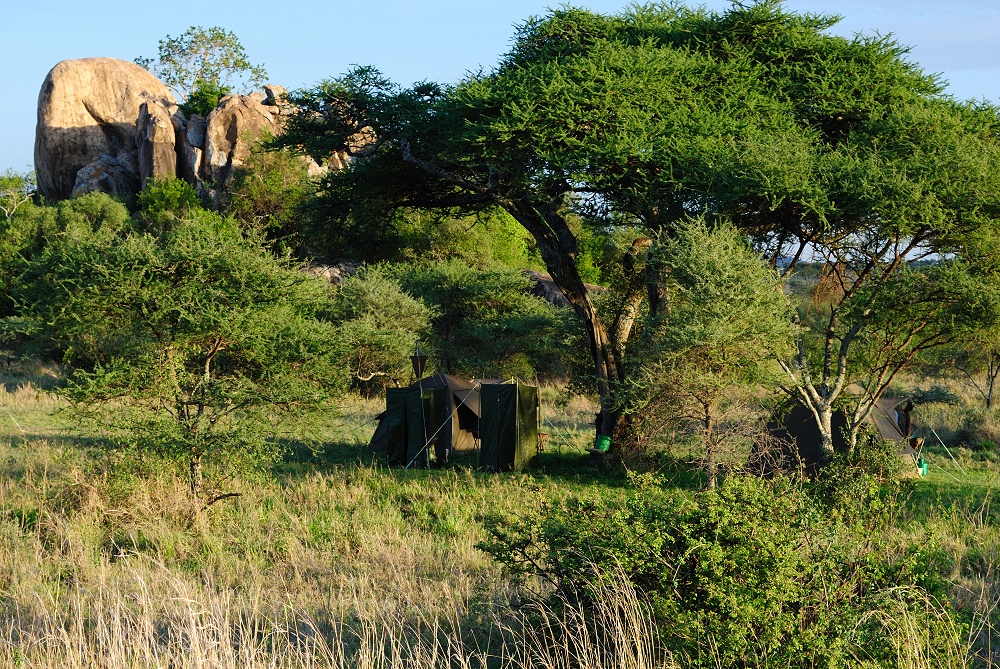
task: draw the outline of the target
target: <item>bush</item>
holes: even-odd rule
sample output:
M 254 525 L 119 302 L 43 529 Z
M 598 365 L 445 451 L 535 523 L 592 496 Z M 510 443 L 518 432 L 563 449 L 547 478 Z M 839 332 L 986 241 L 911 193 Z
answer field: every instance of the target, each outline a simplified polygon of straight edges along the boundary
M 391 271 L 405 290 L 434 308 L 433 328 L 434 360 L 439 371 L 483 378 L 521 378 L 565 376 L 574 359 L 576 335 L 581 329 L 572 311 L 555 307 L 542 299 L 529 294 L 529 279 L 519 270 L 498 266 L 483 271 L 458 260 L 452 260 L 419 267 L 393 264 Z
M 899 629 L 888 632 L 878 624 L 884 614 L 919 622 L 924 650 L 949 663 L 962 653 L 955 640 L 956 622 L 936 604 L 935 595 L 942 594 L 942 552 L 931 543 L 892 551 L 876 534 L 864 540 L 828 512 L 826 505 L 785 480 L 768 481 L 744 477 L 728 477 L 718 490 L 689 495 L 667 489 L 654 476 L 635 477 L 636 488 L 623 505 L 568 501 L 524 518 L 491 518 L 487 525 L 491 538 L 479 546 L 518 576 L 538 576 L 554 586 L 558 594 L 553 601 L 593 602 L 603 584 L 620 572 L 650 599 L 666 650 L 692 667 L 790 666 L 799 667 L 896 666 Z
M 242 165 L 234 168 L 223 195 L 222 210 L 240 222 L 241 228 L 259 233 L 264 237 L 290 251 L 297 251 L 303 242 L 298 226 L 299 209 L 304 199 L 309 178 L 303 158 L 292 154 L 286 150 L 268 151 L 261 147 L 268 139 L 263 137 Z
M 66 360 L 78 367 L 65 393 L 73 403 L 75 420 L 93 423 L 116 445 L 171 457 L 188 469 L 192 494 L 209 500 L 230 471 L 258 472 L 278 457 L 281 449 L 273 438 L 276 421 L 284 416 L 299 415 L 322 404 L 328 393 L 343 386 L 344 376 L 336 362 L 342 355 L 336 330 L 328 319 L 333 307 L 328 284 L 292 268 L 244 238 L 232 222 L 200 209 L 188 218 L 177 218 L 163 234 L 131 233 L 108 238 L 82 235 L 46 249 L 21 277 L 16 298 Z M 203 482 L 202 471 L 213 475 L 214 480 Z
M 995 451 L 1000 445 L 1000 418 L 993 410 L 979 409 L 968 409 L 965 414 L 962 427 L 959 433 L 959 441 L 971 449 L 984 452 Z
M 181 179 L 173 178 L 160 179 L 150 178 L 145 187 L 137 196 L 137 208 L 136 217 L 148 231 L 159 233 L 169 228 L 173 221 L 201 208 L 201 203 L 193 187 L 187 182 Z
M 110 239 L 131 228 L 128 210 L 124 205 L 105 193 L 94 192 L 53 205 L 37 205 L 30 201 L 22 204 L 9 221 L 0 221 L 0 317 L 17 315 L 20 311 L 11 298 L 15 290 L 17 278 L 27 263 L 39 257 L 47 248 L 80 239 Z
M 227 86 L 214 82 L 210 82 L 203 80 L 197 80 L 187 99 L 179 107 L 181 112 L 188 118 L 194 115 L 206 117 L 217 107 L 221 99 L 231 93 L 231 89 Z

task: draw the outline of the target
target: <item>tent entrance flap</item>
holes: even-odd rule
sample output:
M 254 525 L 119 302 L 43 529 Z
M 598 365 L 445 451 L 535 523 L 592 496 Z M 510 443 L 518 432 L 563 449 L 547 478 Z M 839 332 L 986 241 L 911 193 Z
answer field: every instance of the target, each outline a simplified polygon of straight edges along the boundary
M 388 462 L 393 465 L 416 466 L 426 466 L 432 453 L 440 462 L 446 458 L 444 438 L 438 428 L 448 416 L 444 389 L 411 387 L 386 389 L 386 411 L 372 441 L 373 447 L 384 447 Z
M 538 395 L 537 388 L 516 383 L 483 385 L 480 389 L 481 412 L 480 423 L 481 448 L 478 466 L 489 471 L 519 471 L 534 464 L 537 459 L 538 427 Z

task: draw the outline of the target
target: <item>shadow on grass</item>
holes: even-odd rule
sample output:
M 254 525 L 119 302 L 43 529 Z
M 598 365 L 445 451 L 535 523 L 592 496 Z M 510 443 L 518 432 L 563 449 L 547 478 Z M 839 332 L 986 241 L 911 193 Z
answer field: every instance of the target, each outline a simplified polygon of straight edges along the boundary
M 367 446 L 355 443 L 333 442 L 320 443 L 290 438 L 280 438 L 278 442 L 285 454 L 281 460 L 270 468 L 270 473 L 278 478 L 290 479 L 315 473 L 357 468 L 386 467 L 384 456 L 372 452 Z M 611 461 L 604 467 L 594 467 L 588 452 L 561 451 L 540 453 L 537 464 L 522 473 L 541 482 L 547 480 L 577 486 L 601 486 L 621 490 L 630 486 L 628 472 L 620 462 Z M 78 450 L 92 461 L 98 461 L 118 449 L 103 438 L 63 433 L 58 435 L 26 433 L 10 435 L 10 445 L 14 448 L 24 448 L 43 441 L 55 447 Z M 673 487 L 691 490 L 701 489 L 704 480 L 701 471 L 696 467 L 680 459 L 661 457 L 653 465 L 654 471 Z M 501 477 L 513 475 L 507 472 L 491 473 L 479 470 L 477 452 L 460 452 L 453 455 L 452 460 L 443 466 L 433 462 L 426 474 L 417 474 L 417 468 L 392 470 L 403 475 L 434 476 L 455 470 L 465 470 L 482 477 Z M 7 470 L 6 475 L 11 476 L 17 472 Z
M 332 442 L 319 445 L 292 439 L 281 439 L 286 455 L 271 471 L 278 477 L 292 477 L 318 471 L 362 467 L 386 467 L 385 457 L 370 450 L 366 445 Z M 588 452 L 561 451 L 540 453 L 536 464 L 521 473 L 537 479 L 582 486 L 596 485 L 615 488 L 630 487 L 628 471 L 620 462 L 610 461 L 603 467 L 595 467 Z M 704 477 L 700 468 L 680 459 L 661 457 L 653 465 L 653 470 L 671 486 L 691 490 L 698 490 L 704 485 Z M 511 476 L 508 472 L 491 473 L 478 469 L 478 453 L 471 451 L 455 453 L 447 464 L 432 463 L 428 468 L 403 468 L 393 469 L 402 475 L 425 470 L 431 478 L 437 473 L 459 470 L 469 471 L 483 477 L 496 477 Z

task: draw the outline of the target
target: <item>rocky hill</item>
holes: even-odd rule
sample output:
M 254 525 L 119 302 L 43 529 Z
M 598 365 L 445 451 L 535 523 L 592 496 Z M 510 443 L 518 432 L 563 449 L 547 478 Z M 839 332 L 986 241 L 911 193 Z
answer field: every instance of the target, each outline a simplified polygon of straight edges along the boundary
M 95 190 L 122 196 L 135 195 L 150 177 L 180 177 L 205 190 L 222 185 L 247 156 L 254 142 L 265 134 L 279 134 L 290 109 L 281 86 L 266 86 L 264 92 L 226 96 L 206 118 L 196 115 L 186 119 L 169 89 L 152 74 L 134 63 L 108 58 L 89 58 L 59 62 L 48 74 L 39 93 L 34 157 L 40 193 L 55 201 Z M 307 158 L 311 174 L 322 172 L 326 167 Z M 337 167 L 345 163 L 346 156 L 331 156 L 327 162 Z

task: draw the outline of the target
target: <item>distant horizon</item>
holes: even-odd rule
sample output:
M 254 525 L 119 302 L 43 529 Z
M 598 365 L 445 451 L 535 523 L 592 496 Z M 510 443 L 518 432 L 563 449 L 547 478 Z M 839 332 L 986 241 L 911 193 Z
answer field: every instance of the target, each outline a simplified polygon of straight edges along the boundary
M 203 4 L 197 17 L 177 12 L 165 15 L 160 8 L 113 1 L 92 12 L 81 12 L 78 4 L 55 0 L 47 3 L 20 3 L 4 11 L 12 29 L 0 46 L 0 56 L 7 65 L 0 73 L 0 85 L 6 94 L 0 134 L 0 171 L 33 169 L 33 152 L 38 92 L 47 73 L 61 60 L 104 56 L 130 61 L 137 57 L 156 57 L 159 39 L 179 35 L 192 25 L 218 26 L 237 34 L 252 63 L 261 63 L 268 69 L 270 81 L 294 91 L 346 72 L 353 64 L 372 65 L 403 86 L 424 79 L 450 84 L 479 69 L 490 70 L 511 45 L 516 25 L 547 10 L 544 3 L 525 0 L 480 4 L 448 0 L 432 0 L 416 6 L 397 0 L 372 0 L 363 17 L 347 2 L 299 3 L 279 12 L 259 1 L 211 0 Z M 907 59 L 948 82 L 946 92 L 956 98 L 1000 102 L 1000 3 L 984 0 L 959 0 L 946 4 L 927 0 L 867 2 L 860 0 L 786 0 L 785 11 L 842 15 L 844 19 L 830 31 L 836 35 L 891 34 L 899 43 L 912 47 Z M 617 0 L 593 0 L 571 4 L 603 13 L 618 13 L 628 4 Z M 719 12 L 732 4 L 726 0 L 699 3 Z

